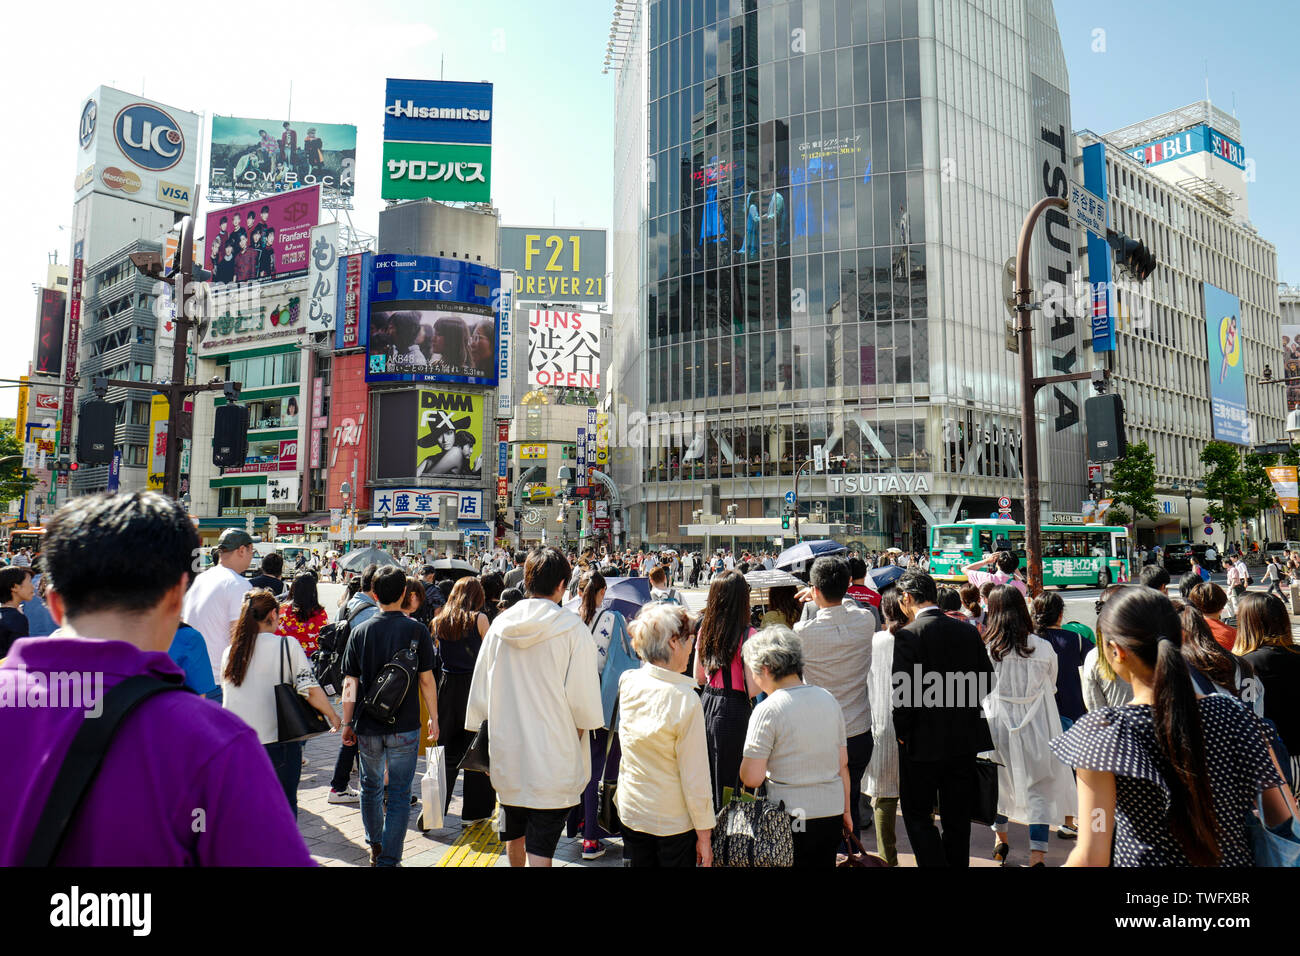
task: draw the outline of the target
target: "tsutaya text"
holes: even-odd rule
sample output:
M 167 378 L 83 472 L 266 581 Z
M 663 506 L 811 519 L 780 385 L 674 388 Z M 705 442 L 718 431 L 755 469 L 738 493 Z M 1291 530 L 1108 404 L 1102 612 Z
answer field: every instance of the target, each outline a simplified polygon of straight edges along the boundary
M 857 494 L 930 493 L 933 485 L 933 475 L 928 473 L 895 473 L 893 474 L 865 474 L 845 476 L 828 475 L 829 491 L 832 494 Z

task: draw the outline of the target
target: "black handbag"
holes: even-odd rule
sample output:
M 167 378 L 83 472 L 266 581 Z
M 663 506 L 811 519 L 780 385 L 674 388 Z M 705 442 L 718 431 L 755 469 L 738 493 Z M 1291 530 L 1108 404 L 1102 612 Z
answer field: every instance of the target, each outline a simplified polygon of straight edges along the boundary
M 475 771 L 490 774 L 488 721 L 484 720 L 464 756 L 458 766 L 458 770 L 469 771 Z
M 277 740 L 282 743 L 300 741 L 328 732 L 331 728 L 324 716 L 297 692 L 294 684 L 285 682 L 285 663 L 289 656 L 287 641 L 289 637 L 285 636 L 281 638 L 280 681 L 274 688 L 278 733 Z
M 1001 765 L 986 758 L 978 757 L 975 764 L 974 791 L 972 801 L 971 822 L 993 827 L 997 815 L 999 790 L 998 777 L 998 769 Z
M 614 798 L 617 792 L 617 776 L 611 781 L 606 774 L 609 763 L 609 757 L 617 731 L 618 713 L 618 704 L 616 700 L 612 717 L 598 789 L 597 823 L 606 833 L 615 834 L 621 832 L 622 828 Z

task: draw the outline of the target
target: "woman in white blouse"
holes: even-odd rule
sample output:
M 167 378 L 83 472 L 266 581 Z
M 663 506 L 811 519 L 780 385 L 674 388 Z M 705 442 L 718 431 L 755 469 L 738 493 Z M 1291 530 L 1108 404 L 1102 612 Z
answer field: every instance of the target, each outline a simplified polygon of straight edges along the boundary
M 1033 625 L 1025 599 L 1019 590 L 1008 584 L 995 587 L 989 594 L 984 637 L 996 680 L 995 689 L 982 700 L 995 747 L 999 787 L 994 858 L 1005 864 L 1009 852 L 1007 820 L 1011 818 L 1029 825 L 1030 867 L 1044 866 L 1051 824 L 1074 812 L 1077 797 L 1070 769 L 1054 757 L 1048 742 L 1062 732 L 1055 700 L 1058 659 L 1052 644 L 1032 633 Z
M 337 732 L 340 721 L 325 694 L 314 679 L 310 663 L 298 641 L 275 633 L 279 625 L 279 606 L 276 598 L 268 589 L 246 591 L 239 618 L 233 628 L 231 644 L 223 651 L 221 670 L 224 708 L 241 717 L 260 737 L 295 815 L 297 811 L 297 791 L 302 769 L 302 741 L 280 742 L 274 688 L 280 682 L 292 682 L 298 692 L 328 720 L 333 730 Z
M 693 678 L 684 675 L 694 643 L 692 624 L 686 607 L 674 604 L 648 604 L 628 626 L 634 650 L 645 663 L 640 668 L 626 671 L 620 677 L 617 730 L 622 753 L 615 802 L 623 828 L 625 862 L 631 867 L 667 867 L 712 866 L 711 837 L 715 820 L 703 708 Z
M 883 593 L 881 609 L 885 627 L 874 635 L 872 645 L 872 661 L 868 678 L 868 693 L 872 718 L 873 751 L 866 771 L 862 791 L 872 799 L 878 852 L 890 866 L 897 866 L 896 823 L 899 794 L 899 770 L 897 741 L 892 716 L 892 667 L 894 648 L 894 632 L 908 623 L 899 605 L 897 589 L 890 587 Z

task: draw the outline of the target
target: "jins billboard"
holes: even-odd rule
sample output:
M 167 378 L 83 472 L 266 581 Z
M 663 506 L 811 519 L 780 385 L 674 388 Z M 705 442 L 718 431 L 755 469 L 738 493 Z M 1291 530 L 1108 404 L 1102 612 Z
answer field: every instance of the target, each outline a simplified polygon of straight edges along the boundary
M 497 385 L 497 311 L 502 304 L 500 271 L 463 260 L 422 256 L 385 254 L 374 256 L 369 285 L 368 337 L 366 380 L 372 382 L 448 382 L 492 387 Z

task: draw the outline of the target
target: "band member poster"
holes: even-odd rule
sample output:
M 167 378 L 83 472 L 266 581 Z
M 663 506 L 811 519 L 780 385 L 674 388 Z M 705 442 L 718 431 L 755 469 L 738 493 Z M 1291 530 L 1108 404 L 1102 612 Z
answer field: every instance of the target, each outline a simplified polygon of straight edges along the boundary
M 327 194 L 343 197 L 353 196 L 357 134 L 355 125 L 213 116 L 209 179 L 211 188 L 246 189 L 261 193 L 280 192 L 306 186 L 321 185 Z
M 319 223 L 320 207 L 320 187 L 316 186 L 212 211 L 207 215 L 204 245 L 205 266 L 213 273 L 213 281 L 226 284 L 279 279 L 305 274 L 309 267 L 311 228 Z
M 482 395 L 420 389 L 419 394 L 417 433 L 417 477 L 437 476 L 444 477 L 479 478 L 482 473 L 484 408 Z

